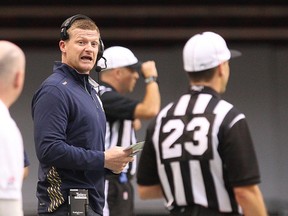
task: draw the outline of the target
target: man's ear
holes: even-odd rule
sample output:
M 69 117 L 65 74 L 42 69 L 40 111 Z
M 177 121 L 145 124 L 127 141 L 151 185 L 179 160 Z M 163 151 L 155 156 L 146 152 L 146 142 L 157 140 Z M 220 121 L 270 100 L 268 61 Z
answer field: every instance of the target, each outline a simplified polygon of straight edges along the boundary
M 24 80 L 24 73 L 20 71 L 17 71 L 14 77 L 13 84 L 14 87 L 17 88 L 22 88 Z
M 122 72 L 120 68 L 115 68 L 117 69 L 113 69 L 115 70 L 113 71 L 116 79 L 117 79 L 121 78 Z
M 60 40 L 59 43 L 59 47 L 61 51 L 62 52 L 66 52 L 66 43 L 62 40 Z
M 217 73 L 221 76 L 223 76 L 225 72 L 225 64 L 224 66 L 225 62 L 224 62 L 222 63 L 219 65 L 218 65 L 217 69 Z

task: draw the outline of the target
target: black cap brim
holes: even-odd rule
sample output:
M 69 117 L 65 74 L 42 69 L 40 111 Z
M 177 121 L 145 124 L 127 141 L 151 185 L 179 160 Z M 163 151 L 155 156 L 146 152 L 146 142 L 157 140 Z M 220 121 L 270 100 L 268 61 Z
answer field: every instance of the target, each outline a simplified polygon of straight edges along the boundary
M 142 62 L 140 61 L 138 61 L 138 62 L 132 65 L 126 66 L 132 69 L 133 70 L 138 71 L 136 72 L 141 73 Z
M 232 58 L 240 57 L 242 54 L 240 51 L 236 50 L 230 50 L 231 55 L 231 59 Z

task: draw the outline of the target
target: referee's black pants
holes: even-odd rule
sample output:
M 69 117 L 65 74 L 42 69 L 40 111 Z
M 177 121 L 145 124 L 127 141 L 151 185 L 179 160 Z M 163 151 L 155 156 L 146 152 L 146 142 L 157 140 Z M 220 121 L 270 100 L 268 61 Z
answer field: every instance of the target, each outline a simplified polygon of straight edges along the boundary
M 241 216 L 241 214 L 235 213 L 221 213 L 217 211 L 209 209 L 199 205 L 192 205 L 194 206 L 181 207 L 177 207 L 170 211 L 170 216 Z

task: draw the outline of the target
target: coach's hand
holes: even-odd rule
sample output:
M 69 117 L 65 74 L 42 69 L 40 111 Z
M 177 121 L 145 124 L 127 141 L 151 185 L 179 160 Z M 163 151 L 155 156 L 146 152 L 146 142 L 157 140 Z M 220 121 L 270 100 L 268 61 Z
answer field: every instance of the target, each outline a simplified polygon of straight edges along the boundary
M 114 173 L 117 174 L 121 173 L 128 163 L 133 161 L 135 159 L 129 155 L 133 154 L 132 153 L 132 149 L 126 150 L 124 149 L 126 148 L 116 146 L 105 151 L 104 154 L 105 159 L 104 163 L 104 167 L 110 170 Z

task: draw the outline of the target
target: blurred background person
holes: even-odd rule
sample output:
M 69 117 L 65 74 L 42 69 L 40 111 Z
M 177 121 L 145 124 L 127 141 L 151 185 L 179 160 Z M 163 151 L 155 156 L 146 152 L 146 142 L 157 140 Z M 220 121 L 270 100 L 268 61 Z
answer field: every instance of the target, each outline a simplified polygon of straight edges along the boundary
M 24 172 L 23 177 L 24 179 L 28 177 L 29 173 L 29 171 L 30 161 L 26 151 L 24 149 Z
M 116 146 L 120 146 L 126 148 L 137 142 L 135 131 L 141 129 L 141 120 L 145 120 L 150 119 L 158 114 L 160 107 L 160 96 L 159 87 L 157 82 L 158 76 L 157 69 L 154 61 L 148 61 L 143 63 L 139 61 L 130 49 L 120 46 L 114 46 L 105 50 L 103 54 L 103 58 L 98 62 L 98 66 L 105 69 L 100 74 L 100 90 L 99 94 L 105 111 L 107 122 L 105 144 L 105 148 L 109 149 Z M 108 172 L 106 176 L 105 190 L 106 196 L 104 211 L 104 216 L 134 216 L 134 192 L 131 180 L 135 173 L 137 160 L 134 157 L 134 161 L 126 166 L 122 173 L 118 175 Z M 146 84 L 144 96 L 142 100 L 137 100 L 129 98 L 127 94 L 133 92 L 139 77 L 143 77 Z
M 12 104 L 17 100 L 21 93 L 23 88 L 25 76 L 25 66 L 26 62 L 25 55 L 20 47 L 8 41 L 0 40 L 0 215 L 23 216 L 22 195 L 22 186 L 24 170 L 23 171 L 24 163 L 24 152 L 22 135 L 17 125 L 10 115 L 9 109 Z

